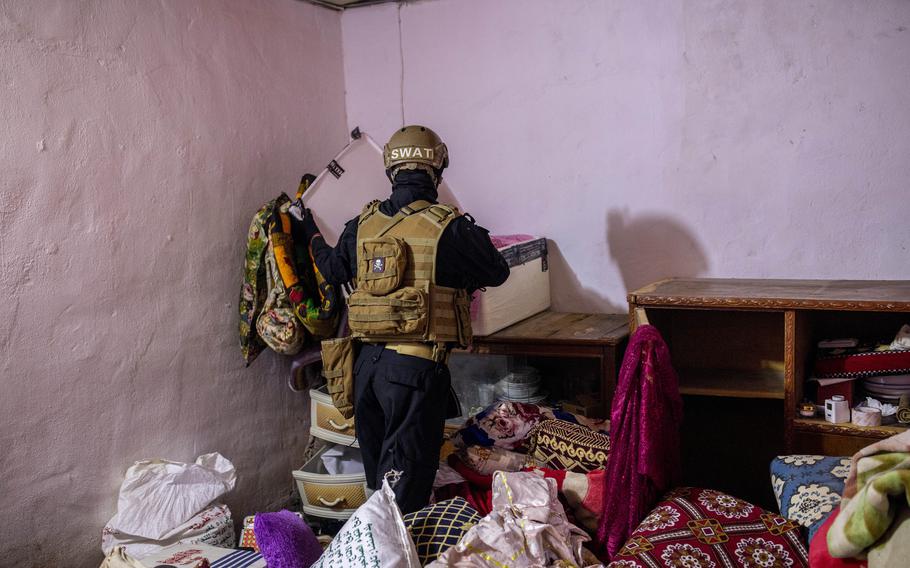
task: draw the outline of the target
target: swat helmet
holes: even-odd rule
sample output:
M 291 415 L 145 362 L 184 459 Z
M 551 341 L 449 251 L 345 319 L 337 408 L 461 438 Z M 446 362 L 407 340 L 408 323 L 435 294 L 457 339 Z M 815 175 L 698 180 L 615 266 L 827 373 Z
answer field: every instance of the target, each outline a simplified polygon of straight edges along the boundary
M 392 182 L 399 170 L 414 170 L 418 169 L 426 171 L 437 184 L 442 172 L 448 165 L 448 155 L 447 148 L 438 135 L 429 128 L 418 125 L 410 125 L 397 129 L 383 149 L 384 164 L 387 175 Z

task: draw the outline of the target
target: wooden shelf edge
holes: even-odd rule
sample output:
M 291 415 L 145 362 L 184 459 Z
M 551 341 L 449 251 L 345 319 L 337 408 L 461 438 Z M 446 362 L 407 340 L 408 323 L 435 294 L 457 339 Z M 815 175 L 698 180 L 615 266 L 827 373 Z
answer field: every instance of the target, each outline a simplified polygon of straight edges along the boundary
M 708 296 L 699 297 L 654 295 L 644 294 L 629 294 L 629 302 L 639 307 L 691 308 L 756 310 L 762 311 L 792 309 L 811 310 L 872 311 L 897 311 L 906 312 L 910 311 L 910 302 L 843 301 L 835 300 L 806 300 L 779 298 L 728 298 Z
M 769 369 L 758 370 L 706 369 L 681 368 L 677 370 L 679 378 L 679 389 L 681 394 L 690 395 L 753 399 L 768 399 L 785 400 L 785 377 L 783 372 Z
M 851 423 L 836 424 L 830 423 L 821 418 L 793 418 L 793 424 L 794 430 L 798 432 L 806 432 L 875 438 L 887 438 L 906 431 L 908 427 L 897 425 L 885 425 L 876 427 L 858 426 Z
M 749 391 L 741 389 L 735 390 L 727 389 L 709 388 L 694 386 L 681 385 L 679 389 L 681 394 L 686 395 L 735 398 L 756 399 L 784 400 L 785 396 L 785 392 L 757 391 Z

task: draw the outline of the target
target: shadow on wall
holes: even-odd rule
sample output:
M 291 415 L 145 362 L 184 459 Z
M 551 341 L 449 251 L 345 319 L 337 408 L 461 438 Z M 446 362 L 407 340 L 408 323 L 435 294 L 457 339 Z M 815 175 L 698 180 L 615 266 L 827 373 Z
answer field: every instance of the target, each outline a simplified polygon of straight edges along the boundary
M 633 216 L 626 211 L 610 210 L 607 214 L 607 239 L 610 253 L 619 268 L 626 291 L 631 291 L 655 281 L 671 277 L 697 277 L 706 273 L 709 267 L 703 248 L 686 227 L 668 217 L 648 214 Z
M 601 294 L 596 290 L 583 286 L 573 270 L 566 260 L 559 247 L 554 241 L 548 239 L 548 260 L 551 273 L 551 287 L 553 291 L 553 309 L 561 311 L 573 311 L 603 313 L 624 313 L 628 311 L 628 306 L 614 304 L 605 296 Z

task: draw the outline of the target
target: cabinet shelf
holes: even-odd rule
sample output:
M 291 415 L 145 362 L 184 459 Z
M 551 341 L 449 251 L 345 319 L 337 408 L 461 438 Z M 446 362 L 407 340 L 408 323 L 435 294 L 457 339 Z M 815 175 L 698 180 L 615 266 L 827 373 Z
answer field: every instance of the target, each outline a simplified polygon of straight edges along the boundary
M 662 333 L 680 377 L 680 390 L 685 397 L 686 436 L 682 445 L 687 476 L 692 484 L 714 479 L 729 492 L 761 502 L 768 497 L 767 464 L 773 457 L 787 452 L 847 456 L 874 441 L 908 430 L 900 426 L 864 427 L 828 424 L 823 418 L 798 418 L 797 408 L 802 400 L 819 398 L 805 385 L 811 376 L 818 340 L 831 337 L 874 338 L 892 336 L 910 316 L 910 281 L 672 279 L 653 283 L 629 294 L 630 316 L 643 307 L 651 324 Z M 732 464 L 718 477 L 718 463 Z M 750 450 L 743 452 L 744 442 Z
M 822 418 L 801 418 L 794 419 L 793 423 L 795 431 L 806 432 L 864 437 L 873 438 L 886 438 L 906 431 L 908 427 L 899 425 L 865 426 L 860 426 L 849 423 L 834 424 L 829 422 Z
M 741 398 L 784 399 L 785 395 L 784 385 L 785 377 L 783 372 L 769 369 L 765 370 L 705 369 L 682 369 L 678 372 L 680 379 L 680 392 L 685 395 L 692 395 Z

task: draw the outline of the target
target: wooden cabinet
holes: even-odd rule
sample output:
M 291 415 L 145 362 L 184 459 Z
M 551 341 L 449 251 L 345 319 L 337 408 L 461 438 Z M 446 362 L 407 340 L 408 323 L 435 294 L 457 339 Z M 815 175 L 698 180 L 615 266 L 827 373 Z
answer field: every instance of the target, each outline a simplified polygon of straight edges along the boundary
M 565 313 L 548 310 L 488 336 L 474 338 L 471 352 L 479 354 L 536 357 L 579 358 L 596 361 L 600 377 L 600 390 L 603 406 L 601 414 L 608 417 L 618 372 L 628 335 L 628 320 L 625 314 L 599 314 Z
M 817 340 L 833 337 L 886 337 L 895 333 L 903 323 L 910 323 L 910 281 L 742 280 L 720 279 L 673 279 L 653 283 L 629 294 L 630 313 L 644 307 L 650 322 L 660 330 L 669 345 L 686 404 L 684 460 L 689 483 L 710 484 L 769 505 L 768 461 L 778 454 L 798 452 L 848 455 L 872 441 L 904 430 L 899 425 L 874 428 L 829 424 L 822 418 L 805 419 L 797 417 L 797 406 L 806 394 Z

